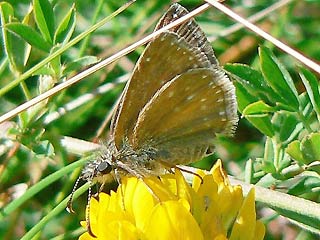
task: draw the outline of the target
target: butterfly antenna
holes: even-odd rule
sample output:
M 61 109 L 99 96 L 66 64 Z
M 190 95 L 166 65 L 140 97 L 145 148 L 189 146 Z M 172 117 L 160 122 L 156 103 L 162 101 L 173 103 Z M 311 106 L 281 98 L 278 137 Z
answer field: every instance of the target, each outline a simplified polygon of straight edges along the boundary
M 203 180 L 202 176 L 195 172 L 178 166 L 173 167 L 183 172 L 185 172 L 193 175 L 197 177 L 201 180 L 201 184 L 203 184 Z
M 75 213 L 72 207 L 72 205 L 73 197 L 79 182 L 81 177 L 79 176 L 76 181 L 74 185 L 69 199 L 67 205 L 66 210 L 70 213 Z
M 92 195 L 91 192 L 92 187 L 91 189 L 92 184 L 90 180 L 89 184 L 88 195 L 86 211 L 86 220 L 87 230 L 90 236 L 95 237 L 93 238 L 97 238 L 95 234 L 92 231 L 90 221 L 90 200 Z

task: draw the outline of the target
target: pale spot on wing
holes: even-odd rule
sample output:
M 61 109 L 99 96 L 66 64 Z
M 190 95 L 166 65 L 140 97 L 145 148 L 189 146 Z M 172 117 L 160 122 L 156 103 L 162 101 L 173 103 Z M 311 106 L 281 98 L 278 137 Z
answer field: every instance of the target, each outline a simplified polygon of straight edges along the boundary
M 179 112 L 180 111 L 180 107 L 176 106 L 173 110 L 173 112 Z
M 145 60 L 146 62 L 150 62 L 151 58 L 149 57 L 148 56 Z
M 181 47 L 179 47 L 175 50 L 180 51 L 181 49 Z
M 206 121 L 205 122 L 205 127 L 206 125 L 209 129 L 212 125 L 210 122 Z
M 217 94 L 221 93 L 221 90 L 220 89 L 216 91 L 216 95 Z
M 220 103 L 224 101 L 224 99 L 222 98 L 220 98 L 216 100 L 218 101 L 216 102 Z
M 207 98 L 203 98 L 199 101 L 204 102 L 208 99 Z
M 195 59 L 191 56 L 189 58 L 187 58 L 191 61 Z
M 170 98 L 174 96 L 174 91 L 170 91 L 168 94 L 169 99 Z
M 213 90 L 216 86 L 215 85 L 214 86 L 215 82 L 209 82 L 209 84 L 208 85 L 212 87 Z
M 168 35 L 164 34 L 160 39 L 161 43 L 162 42 L 166 40 L 166 36 Z
M 203 80 L 204 79 L 208 77 L 207 75 L 202 75 Z M 210 84 L 213 82 L 210 82 L 209 85 L 210 87 Z
M 186 53 L 186 51 L 183 51 L 183 55 L 187 54 Z
M 187 97 L 187 100 L 192 100 L 194 97 L 194 95 L 191 95 Z
M 207 106 L 205 105 L 203 105 L 199 108 L 202 110 L 206 110 L 207 108 Z
M 187 92 L 191 89 L 190 88 L 188 85 L 185 89 L 186 93 Z
M 220 111 L 219 114 L 221 116 L 226 115 L 225 111 Z

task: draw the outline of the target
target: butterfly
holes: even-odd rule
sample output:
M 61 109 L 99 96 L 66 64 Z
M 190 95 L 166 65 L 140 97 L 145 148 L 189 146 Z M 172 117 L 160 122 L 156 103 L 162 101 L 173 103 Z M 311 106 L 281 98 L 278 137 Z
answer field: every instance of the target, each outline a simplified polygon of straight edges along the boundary
M 89 161 L 83 169 L 80 178 L 90 183 L 96 181 L 104 183 L 109 176 L 116 179 L 120 184 L 122 175 L 134 176 L 142 179 L 152 175 L 160 175 L 169 169 L 181 164 L 187 164 L 199 160 L 204 156 L 211 153 L 214 146 L 213 141 L 217 133 L 228 135 L 233 133 L 238 121 L 235 89 L 232 83 L 219 65 L 212 48 L 204 33 L 194 19 L 190 19 L 182 24 L 162 33 L 151 41 L 147 46 L 137 62 L 132 75 L 125 87 L 115 111 L 111 122 L 109 139 L 100 151 L 100 156 L 96 159 Z M 188 13 L 186 9 L 177 3 L 174 3 L 160 20 L 155 29 L 156 31 Z

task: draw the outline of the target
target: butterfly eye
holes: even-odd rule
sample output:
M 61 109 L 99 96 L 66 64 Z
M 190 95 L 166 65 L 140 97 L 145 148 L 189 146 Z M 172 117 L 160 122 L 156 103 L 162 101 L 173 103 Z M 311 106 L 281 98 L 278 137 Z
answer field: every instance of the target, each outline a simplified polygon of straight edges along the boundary
M 99 164 L 97 169 L 99 173 L 104 174 L 109 174 L 112 170 L 112 166 L 106 161 L 104 161 Z

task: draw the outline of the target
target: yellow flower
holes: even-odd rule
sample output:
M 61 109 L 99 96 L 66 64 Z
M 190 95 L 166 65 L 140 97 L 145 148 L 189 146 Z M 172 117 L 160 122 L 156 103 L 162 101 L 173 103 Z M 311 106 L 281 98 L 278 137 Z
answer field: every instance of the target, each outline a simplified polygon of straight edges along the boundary
M 140 239 L 144 240 L 207 239 L 224 240 L 222 239 L 255 240 L 263 239 L 265 231 L 264 225 L 256 219 L 254 196 L 253 188 L 245 199 L 242 194 L 241 186 L 231 186 L 227 177 L 222 168 L 221 162 L 219 160 L 212 169 L 210 174 L 206 174 L 202 171 L 197 171 L 203 180 L 195 175 L 192 186 L 187 183 L 180 171 L 162 176 L 160 178 L 152 177 L 141 180 L 133 177 L 122 179 L 122 185 L 118 188 L 117 192 L 113 192 L 109 195 L 103 193 L 99 193 L 99 201 L 93 198 L 90 202 L 90 223 L 92 231 L 98 238 L 91 237 L 87 232 L 81 235 L 79 239 L 83 240 L 106 239 Z M 87 223 L 82 222 L 83 227 Z

